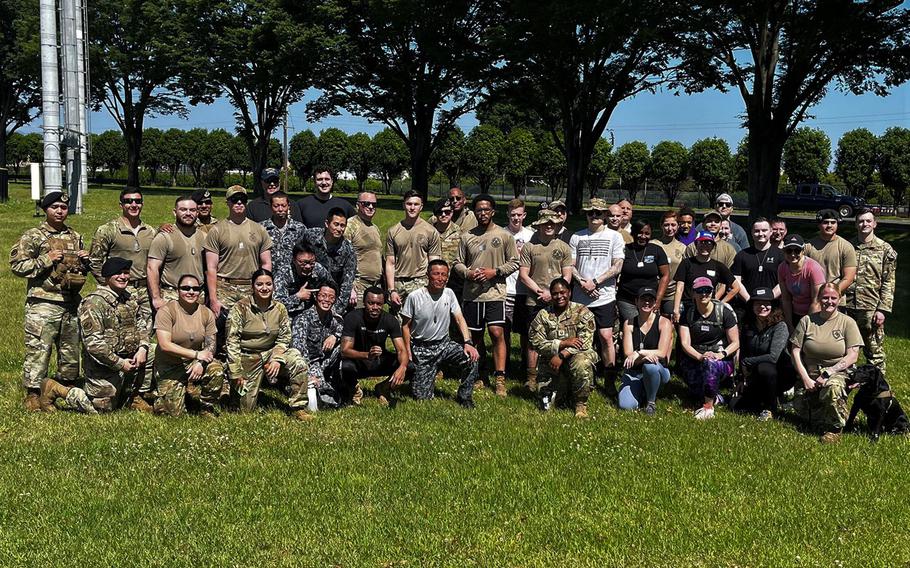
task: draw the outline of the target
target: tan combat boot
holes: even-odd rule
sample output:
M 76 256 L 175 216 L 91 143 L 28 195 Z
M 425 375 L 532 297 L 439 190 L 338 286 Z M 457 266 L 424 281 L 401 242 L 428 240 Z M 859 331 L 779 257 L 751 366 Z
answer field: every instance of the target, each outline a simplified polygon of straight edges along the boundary
M 391 391 L 391 387 L 390 383 L 386 380 L 381 382 L 376 385 L 375 390 L 379 404 L 384 407 L 390 407 Z
M 538 389 L 537 376 L 537 368 L 527 368 L 527 377 L 526 381 L 525 386 L 531 393 L 536 393 Z
M 575 417 L 581 419 L 588 419 L 589 417 L 587 406 L 587 401 L 580 401 L 576 402 L 575 409 Z
M 292 417 L 301 422 L 305 422 L 313 420 L 316 417 L 305 409 L 299 409 L 292 412 Z
M 505 376 L 501 375 L 497 375 L 495 378 L 495 395 L 501 398 L 505 398 L 507 395 L 505 380 Z
M 352 404 L 355 406 L 362 406 L 362 401 L 364 394 L 363 390 L 359 382 L 355 387 L 354 393 L 352 397 Z
M 36 412 L 40 410 L 39 395 L 39 391 L 36 389 L 28 389 L 24 401 L 24 407 L 27 412 Z
M 57 398 L 66 398 L 69 393 L 70 389 L 65 387 L 55 380 L 48 378 L 43 382 L 39 399 L 39 406 L 42 411 L 47 412 L 52 412 L 56 411 L 56 407 L 54 403 Z
M 150 413 L 153 411 L 153 407 L 140 395 L 133 395 L 130 406 L 130 409 L 146 413 Z

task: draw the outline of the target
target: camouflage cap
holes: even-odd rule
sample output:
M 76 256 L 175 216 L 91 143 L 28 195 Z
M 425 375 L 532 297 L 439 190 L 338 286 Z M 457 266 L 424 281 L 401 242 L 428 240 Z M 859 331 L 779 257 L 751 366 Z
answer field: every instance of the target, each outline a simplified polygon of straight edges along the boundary
M 69 199 L 67 194 L 60 191 L 53 191 L 46 194 L 40 202 L 40 206 L 42 210 L 47 210 L 53 203 L 59 202 L 68 205 Z
M 610 205 L 603 199 L 599 198 L 592 198 L 583 208 L 584 211 L 590 211 L 594 210 L 605 211 L 609 210 Z
M 537 220 L 536 220 L 530 224 L 535 227 L 548 223 L 557 224 L 561 221 L 560 220 L 559 216 L 556 212 L 549 209 L 544 209 L 539 212 Z
M 240 185 L 232 185 L 227 189 L 226 194 L 226 198 L 229 199 L 236 194 L 241 193 L 247 196 L 247 192 L 246 188 Z
M 559 207 L 566 208 L 566 206 L 563 200 L 555 200 L 551 202 L 545 207 L 545 209 L 554 210 Z

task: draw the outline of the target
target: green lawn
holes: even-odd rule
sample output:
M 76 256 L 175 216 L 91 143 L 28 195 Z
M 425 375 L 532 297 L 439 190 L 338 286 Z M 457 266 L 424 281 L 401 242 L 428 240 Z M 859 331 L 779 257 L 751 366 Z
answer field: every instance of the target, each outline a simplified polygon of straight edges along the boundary
M 714 422 L 693 421 L 680 381 L 674 379 L 659 400 L 658 416 L 622 412 L 600 394 L 593 396 L 590 421 L 576 421 L 568 410 L 541 415 L 513 381 L 509 398 L 499 401 L 489 391 L 478 394 L 476 411 L 465 411 L 451 401 L 456 385 L 444 380 L 441 396 L 428 404 L 406 399 L 393 411 L 380 408 L 371 397 L 362 408 L 322 413 L 310 424 L 292 421 L 277 407 L 247 416 L 224 414 L 214 421 L 171 419 L 126 412 L 96 418 L 68 413 L 26 414 L 21 407 L 23 282 L 4 269 L 0 275 L 0 397 L 0 566 L 326 566 L 361 567 L 470 566 L 910 566 L 910 493 L 907 489 L 910 441 L 887 436 L 875 444 L 856 434 L 828 447 L 786 422 L 762 423 L 721 410 Z M 910 320 L 903 308 L 910 280 L 901 270 L 895 312 L 888 324 L 889 380 L 897 393 L 910 407 Z M 10 203 L 0 205 L 0 244 L 5 252 L 25 229 L 38 223 L 25 189 L 14 187 Z M 94 228 L 116 214 L 117 192 L 98 189 L 87 196 L 86 213 L 70 221 L 89 240 Z M 146 196 L 145 219 L 154 225 L 170 219 L 174 193 Z M 383 230 L 400 217 L 398 198 L 383 201 L 378 221 Z M 910 244 L 905 231 L 886 232 L 904 259 L 910 258 Z M 214 214 L 223 218 L 226 208 L 219 198 Z M 798 227 L 805 236 L 815 228 Z

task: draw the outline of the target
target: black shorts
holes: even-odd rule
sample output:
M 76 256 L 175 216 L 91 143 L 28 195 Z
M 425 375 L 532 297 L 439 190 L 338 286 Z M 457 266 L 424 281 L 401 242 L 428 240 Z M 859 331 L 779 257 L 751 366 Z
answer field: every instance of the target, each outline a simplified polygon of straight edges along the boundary
M 505 301 L 495 301 L 483 302 L 465 301 L 462 309 L 468 328 L 472 331 L 483 331 L 484 327 L 495 326 L 505 326 Z
M 595 321 L 597 329 L 612 329 L 616 320 L 616 302 L 614 301 L 607 304 L 595 307 L 588 307 L 595 317 Z

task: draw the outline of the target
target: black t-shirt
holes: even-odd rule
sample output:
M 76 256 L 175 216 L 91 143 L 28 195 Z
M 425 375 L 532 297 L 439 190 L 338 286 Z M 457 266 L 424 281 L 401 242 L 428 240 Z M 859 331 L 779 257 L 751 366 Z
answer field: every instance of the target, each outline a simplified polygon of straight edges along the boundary
M 247 218 L 260 223 L 271 218 L 272 214 L 271 203 L 269 198 L 261 196 L 248 201 L 246 209 L 246 216 Z M 300 213 L 295 203 L 289 202 L 289 214 L 292 219 L 300 222 Z
M 632 245 L 625 245 L 625 257 L 619 281 L 618 296 L 622 299 L 627 301 L 636 297 L 640 289 L 647 286 L 657 289 L 659 280 L 659 266 L 667 266 L 669 262 L 665 252 L 661 247 L 653 243 L 648 243 L 643 249 Z
M 708 277 L 716 288 L 719 282 L 725 284 L 728 288 L 734 283 L 735 279 L 730 269 L 720 262 L 710 259 L 705 262 L 700 262 L 694 257 L 684 258 L 680 264 L 675 275 L 674 280 L 678 282 L 683 282 L 685 286 L 686 298 L 693 298 L 693 284 L 695 280 L 700 277 Z
M 381 312 L 378 322 L 367 323 L 364 318 L 364 308 L 359 308 L 348 313 L 344 319 L 342 337 L 349 337 L 353 339 L 355 351 L 365 352 L 374 346 L 380 346 L 385 352 L 387 339 L 403 338 L 401 326 L 397 320 L 387 312 Z
M 297 201 L 296 206 L 299 211 L 299 218 L 308 228 L 325 227 L 326 216 L 331 209 L 337 207 L 343 209 L 347 218 L 349 218 L 355 214 L 355 210 L 348 200 L 334 196 L 325 201 L 320 200 L 314 195 L 309 195 Z
M 690 336 L 690 343 L 693 347 L 702 346 L 713 346 L 719 344 L 726 345 L 726 330 L 737 326 L 737 319 L 732 309 L 724 304 L 715 302 L 715 310 L 723 309 L 721 326 L 716 325 L 716 315 L 713 311 L 707 318 L 703 318 L 696 308 L 691 309 L 692 315 L 684 317 L 682 325 L 688 326 Z
M 739 276 L 742 284 L 750 295 L 756 288 L 774 288 L 778 283 L 778 265 L 785 260 L 783 250 L 773 246 L 765 251 L 759 251 L 753 246 L 736 253 L 732 267 L 732 272 L 735 276 Z

